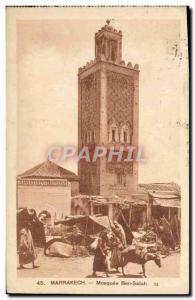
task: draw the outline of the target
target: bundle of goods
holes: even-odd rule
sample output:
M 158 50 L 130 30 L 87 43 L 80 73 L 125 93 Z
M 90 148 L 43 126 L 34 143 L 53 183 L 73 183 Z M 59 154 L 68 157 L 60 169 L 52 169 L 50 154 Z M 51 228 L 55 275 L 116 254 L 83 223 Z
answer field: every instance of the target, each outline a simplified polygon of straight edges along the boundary
M 54 257 L 62 257 L 66 258 L 71 257 L 85 257 L 90 255 L 88 250 L 87 247 L 86 247 L 82 245 L 73 245 L 68 241 L 64 239 L 52 239 L 47 243 L 45 252 L 47 256 Z
M 140 240 L 141 242 L 150 243 L 155 243 L 157 239 L 157 237 L 156 233 L 155 233 L 152 231 L 147 231 L 149 232 L 145 232 L 147 233 L 141 237 Z

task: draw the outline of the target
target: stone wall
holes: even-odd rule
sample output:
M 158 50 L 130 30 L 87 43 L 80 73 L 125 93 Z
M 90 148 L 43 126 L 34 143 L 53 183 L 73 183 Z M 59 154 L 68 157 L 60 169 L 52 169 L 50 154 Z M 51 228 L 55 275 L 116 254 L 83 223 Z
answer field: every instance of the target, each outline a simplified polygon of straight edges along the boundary
M 52 215 L 52 220 L 61 218 L 67 215 L 70 215 L 71 211 L 70 212 L 71 204 L 71 189 L 70 185 L 68 186 L 44 186 L 18 185 L 17 190 L 17 207 L 20 208 L 25 207 L 30 208 L 34 208 L 38 215 L 42 210 L 46 210 Z
M 79 192 L 79 181 L 72 181 L 70 182 L 71 186 L 71 196 L 74 196 L 78 194 Z

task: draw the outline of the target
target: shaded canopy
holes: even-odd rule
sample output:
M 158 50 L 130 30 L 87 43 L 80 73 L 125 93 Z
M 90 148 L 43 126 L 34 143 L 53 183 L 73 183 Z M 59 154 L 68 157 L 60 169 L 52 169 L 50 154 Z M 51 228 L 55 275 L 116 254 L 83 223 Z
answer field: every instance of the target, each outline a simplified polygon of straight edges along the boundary
M 77 215 L 79 216 L 74 216 L 66 217 L 65 219 L 56 221 L 54 223 L 55 225 L 62 224 L 66 226 L 71 226 L 76 225 L 83 233 L 88 234 L 96 234 L 101 231 L 106 229 L 110 230 L 110 226 L 108 217 L 107 216 L 101 217 L 89 216 Z

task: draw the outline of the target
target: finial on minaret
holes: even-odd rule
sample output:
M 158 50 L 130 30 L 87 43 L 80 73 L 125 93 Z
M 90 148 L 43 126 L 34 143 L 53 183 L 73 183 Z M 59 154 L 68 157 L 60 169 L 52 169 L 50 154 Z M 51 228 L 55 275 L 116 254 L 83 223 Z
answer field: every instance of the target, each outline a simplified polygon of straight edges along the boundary
M 111 20 L 109 19 L 106 20 L 107 25 L 109 25 Z

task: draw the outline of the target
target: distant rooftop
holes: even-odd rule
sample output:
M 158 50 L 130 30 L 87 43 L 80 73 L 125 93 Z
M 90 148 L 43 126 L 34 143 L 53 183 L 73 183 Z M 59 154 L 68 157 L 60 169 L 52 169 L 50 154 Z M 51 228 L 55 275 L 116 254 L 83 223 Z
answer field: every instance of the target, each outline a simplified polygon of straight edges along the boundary
M 179 185 L 173 182 L 168 182 L 170 183 L 155 183 L 143 184 L 139 184 L 140 189 L 143 191 L 150 192 L 157 192 L 155 191 L 164 192 L 170 192 L 181 193 L 181 190 Z
M 32 168 L 17 176 L 17 179 L 39 179 L 43 178 L 50 179 L 65 179 L 69 181 L 78 181 L 78 176 L 74 173 L 48 160 Z

